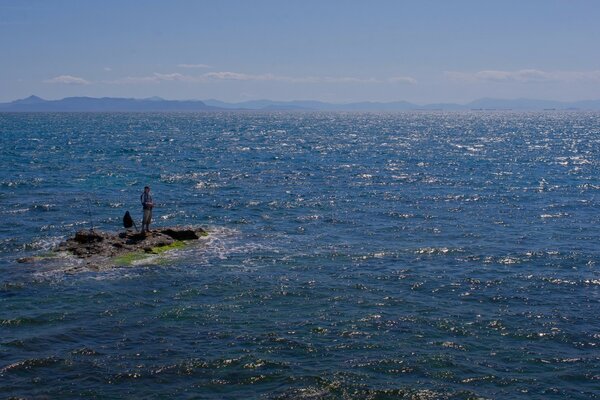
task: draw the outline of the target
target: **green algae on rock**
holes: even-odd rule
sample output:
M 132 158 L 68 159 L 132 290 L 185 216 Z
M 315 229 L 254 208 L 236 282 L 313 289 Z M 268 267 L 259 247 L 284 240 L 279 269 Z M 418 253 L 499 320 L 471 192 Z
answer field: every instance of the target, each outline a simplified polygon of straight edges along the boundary
M 112 261 L 117 265 L 122 266 L 131 265 L 138 261 L 148 260 L 150 258 L 154 255 L 160 255 L 167 252 L 172 250 L 184 248 L 187 244 L 181 240 L 177 240 L 172 243 L 167 245 L 152 247 L 149 249 L 145 248 L 144 251 L 140 251 L 128 253 L 115 257 Z

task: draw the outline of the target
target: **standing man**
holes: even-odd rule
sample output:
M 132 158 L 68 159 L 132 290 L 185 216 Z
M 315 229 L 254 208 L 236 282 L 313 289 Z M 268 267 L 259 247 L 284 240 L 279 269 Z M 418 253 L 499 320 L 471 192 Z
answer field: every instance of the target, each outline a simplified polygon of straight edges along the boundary
M 140 199 L 143 207 L 143 213 L 142 228 L 141 233 L 149 232 L 150 230 L 149 226 L 151 222 L 152 217 L 153 201 L 152 197 L 150 193 L 150 187 L 145 185 L 144 191 L 141 195 Z

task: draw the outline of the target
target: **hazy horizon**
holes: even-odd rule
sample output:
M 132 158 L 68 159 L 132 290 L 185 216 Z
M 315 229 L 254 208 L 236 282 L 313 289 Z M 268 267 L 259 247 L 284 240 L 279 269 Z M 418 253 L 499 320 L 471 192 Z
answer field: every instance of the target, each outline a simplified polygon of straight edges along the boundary
M 256 1 L 227 0 L 216 3 L 180 1 L 170 3 L 119 1 L 92 3 L 61 0 L 52 3 L 28 0 L 0 0 L 0 35 L 11 39 L 0 42 L 0 50 L 8 61 L 0 65 L 0 102 L 7 102 L 34 94 L 48 100 L 75 96 L 145 98 L 157 96 L 167 99 L 216 99 L 227 102 L 266 99 L 277 101 L 312 100 L 336 103 L 406 101 L 417 104 L 443 103 L 447 102 L 463 104 L 482 98 L 516 99 L 521 98 L 560 101 L 595 100 L 600 92 L 600 54 L 594 50 L 600 37 L 600 28 L 596 22 L 600 3 L 589 1 L 476 2 L 472 0 L 411 2 L 379 1 L 374 3 L 350 2 L 343 3 Z
M 52 98 L 48 98 L 33 93 L 22 97 L 0 102 L 0 103 L 5 104 L 27 99 L 31 97 L 39 98 L 45 101 L 58 101 L 70 98 L 77 98 L 75 97 L 98 99 L 105 98 L 143 100 L 150 100 L 154 99 L 168 101 L 202 101 L 200 102 L 212 101 L 232 104 L 250 102 L 256 102 L 265 101 L 277 103 L 294 102 L 320 102 L 328 104 L 378 103 L 386 104 L 407 102 L 416 105 L 450 104 L 461 105 L 467 105 L 482 100 L 507 101 L 524 101 L 557 102 L 572 103 L 590 101 L 600 101 L 600 94 L 595 98 L 585 98 L 568 101 L 559 100 L 521 97 L 517 98 L 498 98 L 486 96 L 472 99 L 462 102 L 414 102 L 404 99 L 399 99 L 386 101 L 372 100 L 367 99 L 351 101 L 343 101 L 337 102 L 306 98 L 288 99 L 284 100 L 275 98 L 259 98 L 247 99 L 236 101 L 229 101 L 212 97 L 213 98 L 174 98 L 159 96 L 138 97 L 126 96 L 97 96 L 77 95 Z

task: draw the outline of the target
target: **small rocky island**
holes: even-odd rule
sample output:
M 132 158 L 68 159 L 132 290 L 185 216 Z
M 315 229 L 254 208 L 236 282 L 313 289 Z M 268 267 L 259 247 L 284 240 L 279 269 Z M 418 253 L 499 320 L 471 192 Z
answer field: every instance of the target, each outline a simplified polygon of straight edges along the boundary
M 134 252 L 157 253 L 169 248 L 180 247 L 183 241 L 197 240 L 201 237 L 208 234 L 200 228 L 170 227 L 168 228 L 161 228 L 145 233 L 140 233 L 129 231 L 123 232 L 116 234 L 92 230 L 82 230 L 77 232 L 74 237 L 68 239 L 57 247 L 56 251 L 66 251 L 74 255 L 79 258 L 88 258 L 94 256 L 114 257 L 125 254 Z
M 153 254 L 160 254 L 170 250 L 185 247 L 187 241 L 195 241 L 209 234 L 204 230 L 197 227 L 163 227 L 144 233 L 134 232 L 130 230 L 118 233 L 113 233 L 96 230 L 80 230 L 72 237 L 61 243 L 54 249 L 53 253 L 57 254 L 65 252 L 83 261 L 88 268 L 97 269 L 110 264 L 115 265 L 128 265 L 137 260 L 143 259 Z M 38 258 L 32 257 L 17 260 L 21 262 L 35 262 Z

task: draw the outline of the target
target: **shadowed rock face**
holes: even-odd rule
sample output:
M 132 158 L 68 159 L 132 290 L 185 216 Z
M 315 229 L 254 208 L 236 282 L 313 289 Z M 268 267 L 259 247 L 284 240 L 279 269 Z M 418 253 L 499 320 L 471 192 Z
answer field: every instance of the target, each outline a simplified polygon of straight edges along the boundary
M 162 247 L 171 245 L 176 241 L 181 241 L 196 240 L 206 235 L 205 231 L 199 228 L 177 227 L 169 227 L 167 228 L 160 228 L 151 232 L 144 234 L 128 231 L 120 233 L 109 233 L 95 230 L 93 231 L 82 230 L 77 232 L 74 237 L 68 239 L 59 245 L 55 250 L 68 252 L 79 258 L 84 259 L 97 256 L 106 257 L 113 257 L 134 252 L 152 252 L 152 248 Z

